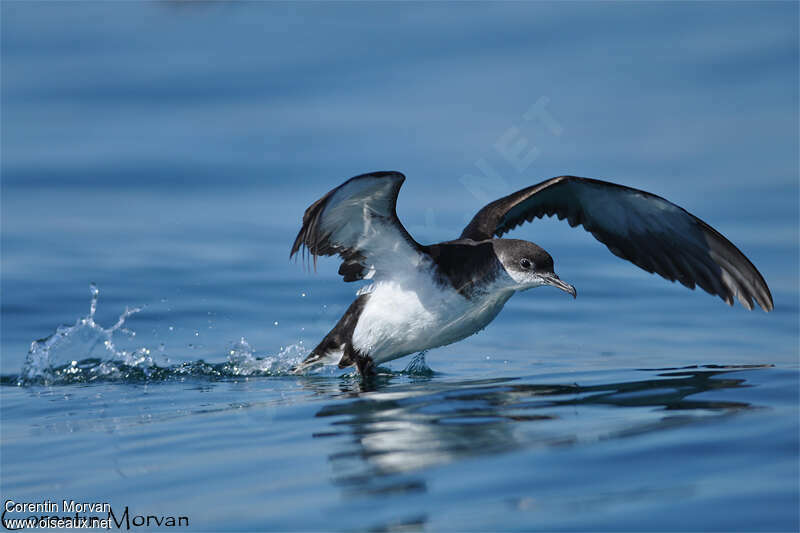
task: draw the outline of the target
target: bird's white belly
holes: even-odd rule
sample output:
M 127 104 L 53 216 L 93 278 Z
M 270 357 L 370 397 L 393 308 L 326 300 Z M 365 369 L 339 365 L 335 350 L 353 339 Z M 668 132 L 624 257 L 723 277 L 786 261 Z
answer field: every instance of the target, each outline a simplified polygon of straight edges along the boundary
M 467 299 L 456 291 L 436 285 L 430 276 L 420 275 L 413 279 L 400 281 L 378 281 L 370 289 L 370 296 L 360 316 L 353 334 L 353 345 L 356 350 L 371 357 L 377 363 L 385 362 L 405 355 L 456 342 L 482 329 L 496 316 L 513 292 L 505 292 Z

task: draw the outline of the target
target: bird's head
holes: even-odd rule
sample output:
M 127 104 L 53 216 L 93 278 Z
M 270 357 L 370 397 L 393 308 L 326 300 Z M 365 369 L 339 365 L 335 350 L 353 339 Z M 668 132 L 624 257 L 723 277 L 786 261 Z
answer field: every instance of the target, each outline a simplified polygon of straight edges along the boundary
M 496 239 L 492 241 L 495 253 L 509 279 L 510 288 L 516 291 L 521 291 L 545 285 L 554 286 L 576 297 L 576 291 L 575 287 L 563 281 L 554 273 L 552 257 L 542 248 L 530 242 L 516 239 Z

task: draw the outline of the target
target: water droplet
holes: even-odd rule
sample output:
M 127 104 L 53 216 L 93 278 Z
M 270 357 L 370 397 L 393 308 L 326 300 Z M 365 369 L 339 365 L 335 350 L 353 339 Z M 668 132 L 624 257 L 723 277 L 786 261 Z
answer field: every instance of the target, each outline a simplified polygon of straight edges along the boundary
M 194 336 L 198 337 L 199 335 L 199 331 L 195 331 L 194 334 Z
M 90 313 L 89 318 L 93 318 L 95 314 L 97 306 L 97 301 L 99 293 L 99 289 L 94 282 L 91 282 L 90 285 L 91 301 L 90 308 Z
M 306 297 L 306 293 L 304 291 L 302 294 L 301 292 L 301 297 Z
M 174 330 L 174 326 L 169 326 L 169 331 L 173 331 Z
M 278 324 L 278 321 L 275 321 L 273 325 L 276 326 L 278 326 L 279 322 Z

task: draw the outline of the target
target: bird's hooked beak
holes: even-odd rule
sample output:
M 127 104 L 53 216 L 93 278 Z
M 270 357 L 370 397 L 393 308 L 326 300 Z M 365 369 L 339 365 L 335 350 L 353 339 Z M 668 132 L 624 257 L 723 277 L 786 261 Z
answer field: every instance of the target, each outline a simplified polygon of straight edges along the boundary
M 552 274 L 548 274 L 542 275 L 542 279 L 546 285 L 550 285 L 555 287 L 570 294 L 575 298 L 577 297 L 577 292 L 575 287 L 563 281 L 554 273 Z

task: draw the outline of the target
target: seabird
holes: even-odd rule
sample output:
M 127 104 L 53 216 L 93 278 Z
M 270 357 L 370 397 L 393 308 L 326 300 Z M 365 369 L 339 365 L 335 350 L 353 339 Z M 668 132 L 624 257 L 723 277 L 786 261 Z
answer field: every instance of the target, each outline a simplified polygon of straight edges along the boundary
M 489 203 L 474 216 L 458 239 L 429 245 L 419 245 L 403 226 L 395 213 L 398 193 L 406 177 L 397 171 L 380 171 L 352 177 L 306 209 L 301 227 L 289 255 L 311 253 L 315 269 L 317 256 L 339 255 L 342 261 L 338 271 L 346 283 L 366 279 L 372 283 L 362 288 L 339 321 L 294 371 L 298 373 L 319 365 L 338 362 L 340 369 L 355 365 L 362 376 L 373 374 L 377 365 L 403 356 L 454 343 L 483 329 L 493 320 L 514 293 L 542 286 L 553 286 L 576 297 L 576 289 L 555 275 L 553 259 L 544 249 L 529 241 L 499 238 L 524 222 L 554 214 L 574 227 L 579 224 L 616 255 L 650 272 L 693 289 L 696 285 L 732 306 L 735 298 L 750 311 L 754 301 L 767 312 L 773 309 L 772 297 L 764 278 L 746 256 L 718 231 L 680 207 L 656 195 L 644 191 L 596 179 L 568 176 L 555 177 Z

